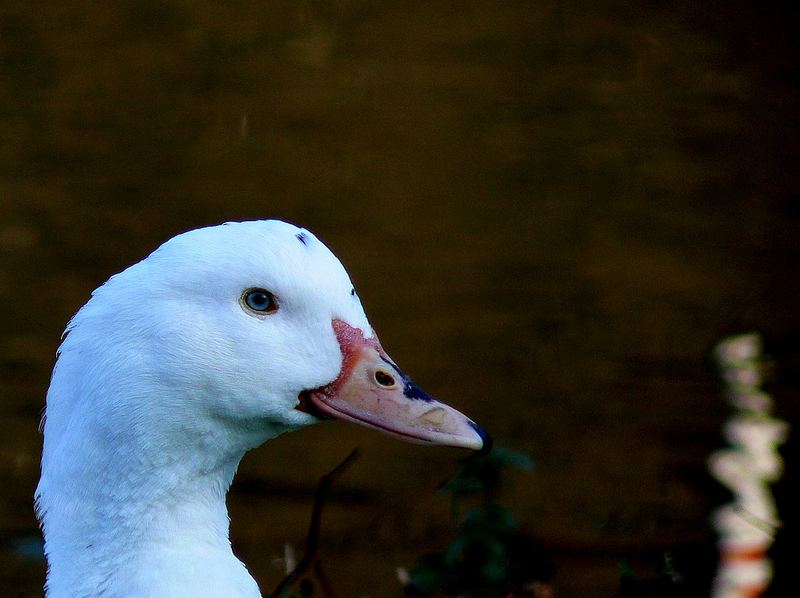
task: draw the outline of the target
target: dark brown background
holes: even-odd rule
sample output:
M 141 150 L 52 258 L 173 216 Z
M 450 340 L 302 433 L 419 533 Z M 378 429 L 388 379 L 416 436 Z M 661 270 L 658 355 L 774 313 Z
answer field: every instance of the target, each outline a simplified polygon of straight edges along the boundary
M 724 332 L 757 329 L 767 336 L 779 413 L 790 421 L 798 416 L 798 181 L 798 80 L 795 11 L 748 2 L 336 2 L 130 0 L 106 3 L 9 1 L 0 6 L 0 505 L 0 593 L 40 592 L 44 564 L 20 555 L 37 534 L 31 507 L 41 442 L 36 428 L 60 331 L 94 287 L 177 232 L 226 220 L 279 217 L 307 226 L 328 243 L 347 265 L 384 346 L 423 386 L 467 411 L 505 444 L 533 455 L 535 471 L 510 477 L 505 497 L 528 531 L 552 548 L 559 570 L 555 583 L 557 596 L 611 596 L 617 588 L 619 559 L 630 557 L 646 574 L 661 551 L 696 555 L 700 570 L 713 550 L 708 513 L 725 495 L 704 472 L 704 459 L 717 445 L 726 410 L 706 354 Z M 315 479 L 357 443 L 365 452 L 330 505 L 323 541 L 329 571 L 342 595 L 398 596 L 393 569 L 446 542 L 453 530 L 446 499 L 435 491 L 462 453 L 409 446 L 337 422 L 281 438 L 246 457 L 230 500 L 235 545 L 265 589 L 275 584 L 283 541 L 302 541 Z M 787 526 L 781 546 L 789 546 L 793 498 L 786 485 L 779 490 Z M 784 589 L 791 584 L 779 560 L 778 574 Z

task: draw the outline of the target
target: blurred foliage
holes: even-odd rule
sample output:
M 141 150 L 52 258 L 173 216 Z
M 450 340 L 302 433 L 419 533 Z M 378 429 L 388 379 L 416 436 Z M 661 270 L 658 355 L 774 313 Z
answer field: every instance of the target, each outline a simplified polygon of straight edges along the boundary
M 527 455 L 498 445 L 488 453 L 474 455 L 464 460 L 453 477 L 443 484 L 442 490 L 451 496 L 453 518 L 459 521 L 458 530 L 451 542 L 439 552 L 422 556 L 411 570 L 405 591 L 408 598 L 451 597 L 490 598 L 547 597 L 554 595 L 550 582 L 555 573 L 555 567 L 547 550 L 534 539 L 520 531 L 519 523 L 511 512 L 499 503 L 499 492 L 504 474 L 509 468 L 528 471 L 534 466 Z M 665 598 L 691 595 L 696 588 L 680 573 L 670 551 L 661 554 L 650 569 L 653 573 L 644 575 L 636 572 L 629 560 L 620 561 L 620 586 L 614 598 Z M 460 514 L 467 501 L 473 505 L 462 518 Z
M 620 590 L 614 598 L 678 598 L 693 595 L 682 574 L 678 572 L 673 561 L 671 554 L 668 552 L 663 554 L 663 559 L 656 574 L 651 576 L 637 576 L 632 566 L 626 560 L 620 561 L 620 571 L 621 575 Z
M 491 452 L 472 456 L 463 461 L 456 474 L 443 485 L 442 490 L 451 496 L 454 517 L 460 520 L 456 537 L 440 552 L 423 556 L 410 571 L 410 582 L 406 589 L 406 595 L 413 597 L 442 596 L 468 596 L 478 598 L 491 598 L 524 593 L 526 587 L 537 582 L 547 582 L 554 575 L 554 568 L 545 550 L 532 539 L 520 532 L 518 522 L 511 512 L 496 501 L 503 473 L 508 467 L 529 471 L 532 466 L 530 457 L 497 445 Z M 463 518 L 458 517 L 462 504 L 468 499 L 478 503 L 469 510 Z
M 530 471 L 533 466 L 532 459 L 523 453 L 514 451 L 502 446 L 495 446 L 489 453 L 479 453 L 464 460 L 455 474 L 443 485 L 442 489 L 451 495 L 454 516 L 458 518 L 458 507 L 463 499 L 483 494 L 485 503 L 491 503 L 496 502 L 496 495 L 500 487 L 502 470 L 508 466 L 519 470 Z

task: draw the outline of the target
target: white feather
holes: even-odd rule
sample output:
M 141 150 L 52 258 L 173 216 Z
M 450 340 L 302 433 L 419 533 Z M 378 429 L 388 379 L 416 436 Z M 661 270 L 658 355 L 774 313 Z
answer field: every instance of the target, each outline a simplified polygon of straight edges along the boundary
M 192 231 L 171 239 L 144 260 L 119 273 L 98 289 L 67 326 L 47 397 L 41 479 L 36 492 L 37 510 L 43 528 L 48 565 L 47 594 L 50 598 L 101 596 L 259 596 L 257 585 L 230 549 L 225 496 L 242 456 L 248 450 L 280 434 L 316 420 L 294 409 L 299 392 L 331 382 L 340 371 L 342 355 L 330 323 L 336 317 L 371 335 L 371 329 L 346 272 L 332 253 L 308 232 L 280 221 L 239 222 Z M 244 289 L 261 286 L 275 294 L 280 305 L 277 313 L 259 318 L 242 307 L 240 300 Z

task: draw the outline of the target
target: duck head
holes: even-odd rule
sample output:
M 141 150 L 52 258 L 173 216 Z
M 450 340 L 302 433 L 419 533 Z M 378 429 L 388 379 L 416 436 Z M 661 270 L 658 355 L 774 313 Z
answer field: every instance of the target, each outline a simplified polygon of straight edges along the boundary
M 487 437 L 475 423 L 453 408 L 434 399 L 412 382 L 386 354 L 369 322 L 351 281 L 338 259 L 310 232 L 279 221 L 231 224 L 195 231 L 167 244 L 152 257 L 165 262 L 185 258 L 187 244 L 204 248 L 192 273 L 198 278 L 190 282 L 181 276 L 178 266 L 161 268 L 190 305 L 193 296 L 201 322 L 189 336 L 184 330 L 178 342 L 189 342 L 203 362 L 218 365 L 197 375 L 215 390 L 217 415 L 233 421 L 240 421 L 249 427 L 263 419 L 269 428 L 293 427 L 330 418 L 350 421 L 408 441 L 480 449 Z
M 258 596 L 257 584 L 230 550 L 225 496 L 244 452 L 282 433 L 331 417 L 351 421 L 409 441 L 481 449 L 487 436 L 469 418 L 423 392 L 389 358 L 370 325 L 346 271 L 332 253 L 308 231 L 277 221 L 238 222 L 196 230 L 171 238 L 147 258 L 107 280 L 73 318 L 65 332 L 47 396 L 41 478 L 36 493 L 37 512 L 43 528 L 48 566 L 48 596 L 99 595 Z
M 239 437 L 247 449 L 283 432 L 333 417 L 360 424 L 408 441 L 480 449 L 487 437 L 476 424 L 453 408 L 432 398 L 412 382 L 386 354 L 369 322 L 347 273 L 329 249 L 308 231 L 280 221 L 238 222 L 191 231 L 169 240 L 147 258 L 108 280 L 72 320 L 61 348 L 54 381 L 67 378 L 82 386 L 82 391 L 63 398 L 48 397 L 47 419 L 55 437 L 61 420 L 69 420 L 70 402 L 103 400 L 112 404 L 95 405 L 93 411 L 110 411 L 104 425 L 116 425 L 120 434 L 126 425 L 157 419 L 149 424 L 164 430 L 170 426 L 182 434 L 207 434 L 221 423 L 226 438 Z M 86 365 L 96 376 L 70 371 Z M 98 390 L 104 384 L 118 387 Z

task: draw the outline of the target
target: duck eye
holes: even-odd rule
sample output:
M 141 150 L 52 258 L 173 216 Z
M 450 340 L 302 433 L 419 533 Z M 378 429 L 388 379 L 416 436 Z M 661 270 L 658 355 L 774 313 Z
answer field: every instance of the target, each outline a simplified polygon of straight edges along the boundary
M 243 304 L 253 311 L 261 313 L 274 313 L 278 307 L 275 297 L 270 292 L 260 288 L 253 288 L 245 291 L 242 297 Z

